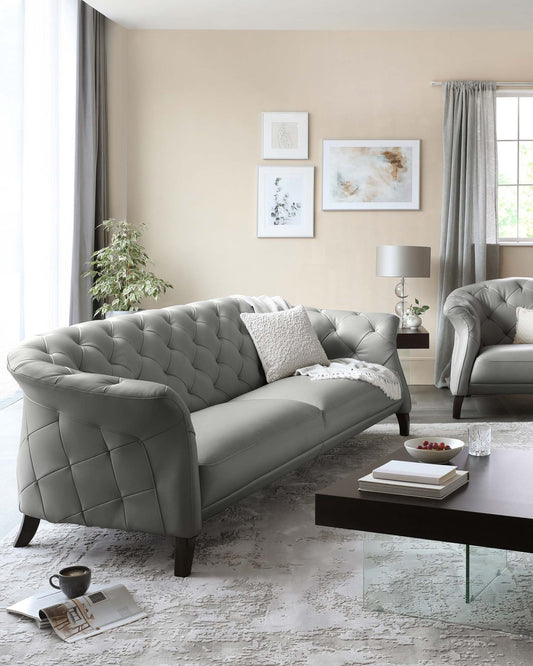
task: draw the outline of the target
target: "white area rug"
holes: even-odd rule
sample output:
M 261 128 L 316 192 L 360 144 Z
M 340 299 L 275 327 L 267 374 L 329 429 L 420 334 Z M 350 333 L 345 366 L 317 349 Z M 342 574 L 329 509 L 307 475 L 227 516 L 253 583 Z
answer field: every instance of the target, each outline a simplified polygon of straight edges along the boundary
M 381 423 L 208 521 L 198 541 L 192 575 L 187 580 L 173 577 L 172 543 L 167 539 L 140 534 L 42 523 L 30 547 L 13 550 L 10 538 L 2 541 L 0 607 L 5 607 L 46 584 L 48 576 L 67 564 L 82 563 L 92 568 L 94 584 L 125 583 L 149 618 L 70 645 L 61 642 L 50 630 L 39 630 L 32 622 L 0 611 L 0 664 L 71 664 L 112 665 L 116 664 L 185 665 L 231 664 L 238 666 L 363 664 L 381 666 L 464 664 L 529 665 L 533 663 L 533 639 L 520 636 L 362 610 L 362 533 L 314 526 L 314 492 L 344 476 L 356 465 L 388 453 L 403 443 L 396 426 Z M 493 446 L 527 449 L 533 446 L 533 424 L 493 423 Z M 412 427 L 412 436 L 448 435 L 465 438 L 467 423 Z

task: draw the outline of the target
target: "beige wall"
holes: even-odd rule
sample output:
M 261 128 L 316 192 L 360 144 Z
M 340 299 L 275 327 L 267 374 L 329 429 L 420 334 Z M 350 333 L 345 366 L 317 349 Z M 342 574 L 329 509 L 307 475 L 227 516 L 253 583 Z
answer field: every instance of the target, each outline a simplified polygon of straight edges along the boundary
M 392 311 L 394 279 L 375 278 L 375 249 L 378 244 L 431 245 L 433 254 L 431 279 L 409 279 L 410 294 L 432 307 L 423 320 L 434 341 L 441 208 L 441 93 L 429 81 L 454 78 L 482 78 L 500 80 L 530 80 L 533 57 L 532 32 L 501 33 L 431 32 L 326 32 L 128 31 L 113 25 L 109 33 L 110 194 L 112 216 L 147 222 L 146 244 L 160 274 L 176 286 L 160 301 L 163 305 L 231 294 L 282 294 L 293 303 L 374 311 Z M 321 206 L 323 138 L 421 139 L 421 210 L 414 211 L 323 212 Z M 256 239 L 256 168 L 258 164 L 315 165 L 315 239 Z M 309 161 L 262 161 L 261 156 L 261 111 L 308 111 L 310 115 Z M 531 274 L 533 248 L 503 249 L 502 274 L 514 274 L 519 262 L 521 275 Z M 431 383 L 434 348 L 410 353 L 411 382 Z
M 529 246 L 517 247 L 508 246 L 500 249 L 500 277 L 511 277 L 515 276 L 526 277 L 533 277 L 533 247 Z
M 108 95 L 108 134 L 109 208 L 110 218 L 123 219 L 127 217 L 127 122 L 128 118 L 127 81 L 127 45 L 128 31 L 114 23 L 108 20 L 106 26 L 107 71 Z

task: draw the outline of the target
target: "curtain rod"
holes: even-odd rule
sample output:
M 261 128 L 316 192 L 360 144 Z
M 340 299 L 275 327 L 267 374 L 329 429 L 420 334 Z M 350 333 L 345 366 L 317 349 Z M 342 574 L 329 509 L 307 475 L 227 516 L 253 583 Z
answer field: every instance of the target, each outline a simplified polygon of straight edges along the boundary
M 518 87 L 518 88 L 523 87 L 533 87 L 533 82 L 502 82 L 498 81 L 495 82 L 497 87 L 509 88 Z M 443 81 L 432 81 L 430 86 L 442 86 Z

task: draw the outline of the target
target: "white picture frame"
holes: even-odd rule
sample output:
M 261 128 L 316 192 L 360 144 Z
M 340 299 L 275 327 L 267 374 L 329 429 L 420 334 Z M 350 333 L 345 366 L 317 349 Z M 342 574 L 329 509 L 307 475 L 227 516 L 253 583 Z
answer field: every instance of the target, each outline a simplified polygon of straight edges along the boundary
M 263 122 L 263 159 L 308 159 L 308 112 L 264 112 L 262 116 Z
M 314 234 L 314 166 L 294 167 L 272 166 L 258 166 L 257 226 L 257 238 L 312 238 Z
M 323 210 L 420 210 L 420 140 L 323 140 L 323 169 L 322 202 Z

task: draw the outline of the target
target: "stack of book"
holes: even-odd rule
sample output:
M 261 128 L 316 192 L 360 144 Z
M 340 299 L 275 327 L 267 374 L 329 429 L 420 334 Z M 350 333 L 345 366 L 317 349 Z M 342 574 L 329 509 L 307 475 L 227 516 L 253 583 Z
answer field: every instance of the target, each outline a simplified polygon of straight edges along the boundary
M 359 479 L 359 490 L 372 492 L 403 495 L 421 498 L 443 499 L 468 482 L 468 472 L 460 470 L 455 466 L 404 461 L 392 460 L 377 468 L 371 473 Z

